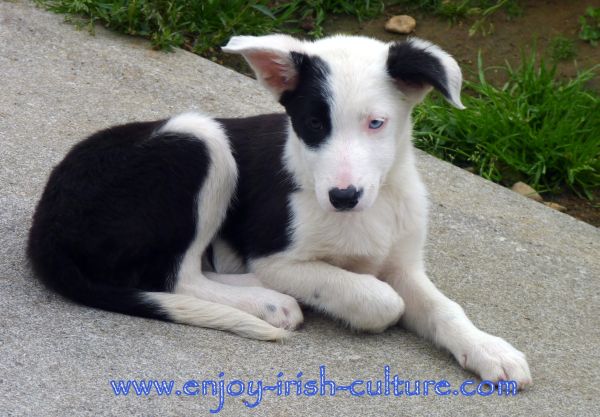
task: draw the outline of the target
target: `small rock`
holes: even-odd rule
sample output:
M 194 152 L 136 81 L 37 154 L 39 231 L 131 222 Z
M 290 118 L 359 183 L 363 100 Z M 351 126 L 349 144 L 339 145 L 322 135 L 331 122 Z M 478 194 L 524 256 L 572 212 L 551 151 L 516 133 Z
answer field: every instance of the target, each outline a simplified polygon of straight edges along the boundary
M 539 202 L 543 202 L 543 199 L 532 187 L 525 183 L 521 182 L 516 182 L 511 188 L 511 190 L 529 198 Z
M 416 21 L 413 17 L 406 15 L 399 15 L 391 17 L 386 23 L 385 26 L 385 30 L 392 32 L 403 34 L 408 34 L 415 30 L 416 25 Z
M 567 210 L 567 208 L 557 203 L 551 202 L 545 202 L 542 204 L 546 205 L 546 206 L 561 212 L 566 212 Z

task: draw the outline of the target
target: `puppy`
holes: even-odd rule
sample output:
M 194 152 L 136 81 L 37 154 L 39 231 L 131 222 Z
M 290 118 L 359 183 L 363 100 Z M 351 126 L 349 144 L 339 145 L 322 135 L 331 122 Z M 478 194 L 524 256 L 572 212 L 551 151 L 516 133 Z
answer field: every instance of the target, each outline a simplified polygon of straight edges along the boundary
M 216 119 L 190 112 L 165 120 L 112 127 L 95 134 L 74 147 L 52 173 L 34 215 L 27 251 L 37 275 L 50 287 L 78 303 L 115 312 L 231 331 L 246 337 L 265 340 L 282 339 L 304 319 L 298 301 L 339 319 L 358 331 L 379 332 L 401 320 L 403 325 L 451 352 L 461 365 L 490 381 L 516 380 L 521 388 L 532 381 L 525 356 L 507 342 L 477 329 L 457 304 L 444 296 L 426 277 L 423 258 L 427 218 L 427 194 L 416 170 L 411 139 L 411 110 L 434 87 L 454 106 L 460 108 L 461 71 L 453 58 L 438 47 L 420 39 L 388 44 L 370 38 L 338 36 L 307 43 L 281 34 L 261 37 L 233 37 L 223 50 L 243 55 L 260 80 L 287 112 L 241 119 Z

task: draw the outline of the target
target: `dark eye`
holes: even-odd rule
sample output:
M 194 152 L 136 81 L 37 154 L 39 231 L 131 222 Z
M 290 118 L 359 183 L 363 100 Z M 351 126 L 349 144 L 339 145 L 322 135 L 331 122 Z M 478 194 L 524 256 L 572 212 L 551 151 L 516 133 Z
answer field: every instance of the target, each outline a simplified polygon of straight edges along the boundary
M 312 129 L 313 130 L 322 130 L 323 128 L 323 124 L 318 118 L 314 117 L 309 117 L 306 122 L 308 127 Z
M 382 127 L 384 123 L 384 120 L 382 119 L 374 119 L 369 122 L 369 129 L 378 129 Z

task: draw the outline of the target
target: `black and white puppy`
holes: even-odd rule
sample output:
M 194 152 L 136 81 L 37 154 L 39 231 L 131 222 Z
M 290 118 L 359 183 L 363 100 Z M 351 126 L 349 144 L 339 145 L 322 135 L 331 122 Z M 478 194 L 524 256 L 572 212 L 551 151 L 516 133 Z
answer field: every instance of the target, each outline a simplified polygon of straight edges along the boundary
M 307 43 L 281 34 L 261 37 L 234 37 L 223 50 L 243 55 L 256 73 L 258 80 L 275 95 L 287 112 L 241 119 L 216 119 L 189 112 L 167 120 L 123 125 L 100 131 L 74 147 L 52 173 L 35 213 L 28 248 L 33 267 L 46 284 L 70 299 L 94 307 L 122 313 L 232 331 L 246 337 L 268 340 L 282 339 L 304 319 L 298 301 L 341 320 L 357 330 L 379 332 L 401 320 L 405 326 L 450 351 L 462 366 L 489 380 L 516 380 L 521 388 L 532 381 L 525 356 L 502 339 L 477 329 L 459 306 L 438 291 L 425 274 L 423 255 L 427 217 L 427 194 L 416 170 L 412 142 L 411 110 L 434 87 L 460 109 L 461 70 L 454 59 L 438 47 L 420 39 L 388 44 L 370 38 L 338 36 Z

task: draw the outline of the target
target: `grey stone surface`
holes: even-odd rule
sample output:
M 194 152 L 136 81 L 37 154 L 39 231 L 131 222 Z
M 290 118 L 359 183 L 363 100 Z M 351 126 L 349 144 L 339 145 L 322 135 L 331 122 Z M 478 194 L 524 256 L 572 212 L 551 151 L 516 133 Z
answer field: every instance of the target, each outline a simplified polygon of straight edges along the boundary
M 222 370 L 228 379 L 263 379 L 265 383 L 275 383 L 280 370 L 288 379 L 303 371 L 305 381 L 318 376 L 318 365 L 326 364 L 329 376 L 341 383 L 380 378 L 384 364 L 406 379 L 446 379 L 455 386 L 472 375 L 460 369 L 449 355 L 397 327 L 378 335 L 354 334 L 315 313 L 308 313 L 304 328 L 285 344 L 250 341 L 226 333 L 117 315 L 73 305 L 42 288 L 30 273 L 23 251 L 33 209 L 49 172 L 73 143 L 95 130 L 114 123 L 162 117 L 187 109 L 201 109 L 219 116 L 253 114 L 280 109 L 252 80 L 181 50 L 168 54 L 150 50 L 146 42 L 98 30 L 95 38 L 62 22 L 63 18 L 21 2 L 0 2 L 0 415 L 206 415 L 217 400 L 206 397 L 114 397 L 109 386 L 109 379 L 155 378 L 176 380 L 178 389 L 188 379 L 216 379 Z M 227 398 L 221 415 L 421 415 L 599 415 L 600 382 L 600 230 L 420 153 L 419 166 L 433 197 L 427 262 L 433 280 L 448 295 L 459 302 L 479 327 L 505 338 L 528 355 L 535 386 L 513 398 L 499 397 L 350 397 L 346 392 L 333 397 L 278 397 L 269 391 L 256 409 L 247 409 L 239 398 Z

